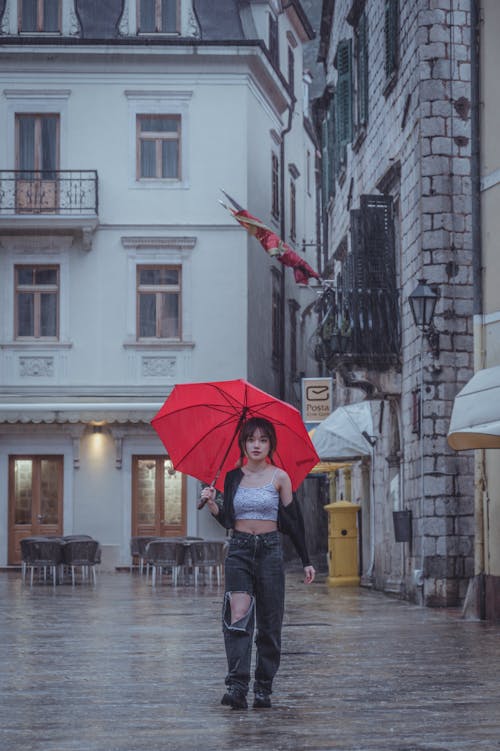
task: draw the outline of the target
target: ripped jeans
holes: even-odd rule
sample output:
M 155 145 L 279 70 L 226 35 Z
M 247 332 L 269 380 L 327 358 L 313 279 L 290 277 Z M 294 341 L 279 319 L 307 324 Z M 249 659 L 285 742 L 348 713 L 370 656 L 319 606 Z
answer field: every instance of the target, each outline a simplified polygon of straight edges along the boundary
M 255 621 L 257 629 L 256 640 L 256 656 L 254 690 L 268 694 L 272 693 L 272 683 L 279 666 L 281 649 L 281 632 L 284 608 L 284 597 L 285 581 L 280 533 L 276 531 L 257 535 L 234 531 L 225 564 L 225 590 L 223 610 L 223 631 L 228 667 L 228 671 L 225 681 L 228 687 L 233 686 L 247 694 L 250 678 L 252 643 Z M 241 619 L 231 624 L 231 593 L 246 593 L 251 597 L 248 611 Z

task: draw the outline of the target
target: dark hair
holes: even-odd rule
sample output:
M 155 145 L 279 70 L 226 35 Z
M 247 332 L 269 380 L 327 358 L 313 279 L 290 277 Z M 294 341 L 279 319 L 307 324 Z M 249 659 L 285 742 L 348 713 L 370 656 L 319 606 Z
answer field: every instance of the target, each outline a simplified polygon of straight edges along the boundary
M 270 443 L 269 459 L 274 465 L 273 456 L 277 446 L 277 439 L 275 429 L 272 423 L 264 418 L 254 417 L 249 419 L 245 422 L 240 430 L 238 438 L 238 443 L 240 451 L 240 457 L 239 464 L 242 464 L 245 454 L 245 447 L 247 439 L 252 436 L 256 429 L 258 429 L 268 438 Z

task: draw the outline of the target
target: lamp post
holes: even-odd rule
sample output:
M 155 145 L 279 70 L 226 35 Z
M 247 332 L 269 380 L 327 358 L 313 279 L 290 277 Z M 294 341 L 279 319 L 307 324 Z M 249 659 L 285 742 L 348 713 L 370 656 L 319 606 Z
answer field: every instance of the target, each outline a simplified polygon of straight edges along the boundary
M 433 291 L 427 283 L 426 279 L 420 279 L 415 289 L 408 297 L 409 302 L 415 324 L 426 336 L 429 342 L 434 357 L 439 357 L 439 335 L 433 324 L 433 319 L 438 297 L 437 293 Z
M 423 582 L 424 557 L 424 509 L 425 489 L 423 423 L 423 365 L 424 349 L 423 345 L 424 335 L 428 338 L 434 358 L 439 356 L 439 335 L 433 325 L 433 319 L 438 296 L 428 285 L 426 279 L 421 278 L 418 282 L 417 286 L 413 292 L 409 295 L 408 299 L 415 325 L 421 330 L 420 382 L 420 402 L 419 431 L 421 455 L 421 488 L 420 511 L 421 541 L 421 572 L 415 571 L 416 581 Z

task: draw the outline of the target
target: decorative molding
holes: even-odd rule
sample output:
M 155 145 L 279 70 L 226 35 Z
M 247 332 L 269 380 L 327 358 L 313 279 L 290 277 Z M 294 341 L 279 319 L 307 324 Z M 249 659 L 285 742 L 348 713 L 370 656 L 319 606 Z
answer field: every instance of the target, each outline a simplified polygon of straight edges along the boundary
M 125 236 L 121 238 L 122 246 L 126 249 L 147 250 L 156 249 L 171 249 L 189 251 L 195 247 L 197 241 L 196 237 L 183 236 L 173 237 L 167 237 L 163 236 L 157 237 L 129 237 Z
M 487 175 L 483 176 L 480 181 L 480 188 L 481 192 L 489 189 L 500 183 L 500 169 L 492 172 Z
M 81 30 L 80 27 L 80 23 L 75 9 L 74 2 L 71 2 L 69 10 L 69 36 L 78 36 Z
M 195 17 L 194 13 L 192 9 L 190 9 L 188 15 L 186 30 L 186 36 L 193 37 L 199 39 L 201 38 L 201 34 L 199 25 Z
M 168 90 L 125 90 L 124 93 L 128 99 L 158 99 L 181 100 L 188 100 L 192 98 L 193 91 L 184 90 L 182 91 Z
M 129 17 L 129 4 L 125 1 L 123 5 L 123 10 L 118 25 L 119 34 L 122 36 L 129 36 L 130 32 Z
M 4 8 L 2 20 L 0 29 L 2 34 L 8 35 L 11 33 L 10 28 L 10 3 L 6 0 Z
M 175 377 L 177 368 L 177 357 L 146 356 L 142 356 L 142 377 L 162 377 L 171 378 Z
M 22 251 L 29 253 L 38 253 L 43 251 L 58 252 L 63 252 L 73 245 L 73 236 L 59 235 L 40 235 L 18 236 L 12 235 L 10 236 L 3 236 L 0 241 L 0 246 L 7 250 L 12 250 L 17 252 Z
M 20 377 L 54 377 L 54 357 L 35 357 L 21 356 L 19 359 L 19 373 Z
M 165 350 L 167 349 L 172 350 L 191 349 L 195 346 L 194 342 L 190 341 L 164 340 L 160 339 L 156 342 L 148 341 L 127 341 L 123 343 L 124 349 L 149 350 L 154 350 L 158 349 Z
M 8 99 L 68 99 L 71 94 L 71 89 L 65 89 L 4 89 L 3 92 L 4 96 Z

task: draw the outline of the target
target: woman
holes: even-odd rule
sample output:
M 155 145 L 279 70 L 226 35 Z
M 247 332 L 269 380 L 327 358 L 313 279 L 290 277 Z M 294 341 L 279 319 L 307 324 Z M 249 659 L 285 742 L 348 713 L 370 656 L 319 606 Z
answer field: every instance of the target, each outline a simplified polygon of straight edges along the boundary
M 227 529 L 233 530 L 225 566 L 225 591 L 223 611 L 223 629 L 228 668 L 225 681 L 227 688 L 221 703 L 235 709 L 246 709 L 250 674 L 252 642 L 255 619 L 257 626 L 253 708 L 270 708 L 271 704 L 272 682 L 280 663 L 281 631 L 284 607 L 284 577 L 283 560 L 279 530 L 290 535 L 304 566 L 305 583 L 311 583 L 315 576 L 315 571 L 309 560 L 305 542 L 304 526 L 298 503 L 293 497 L 291 482 L 287 473 L 273 464 L 273 454 L 276 449 L 276 434 L 273 426 L 267 419 L 251 418 L 243 425 L 238 438 L 240 453 L 239 467 L 227 473 L 224 485 L 224 501 L 220 506 L 215 500 L 215 488 L 205 487 L 200 496 L 217 520 Z

